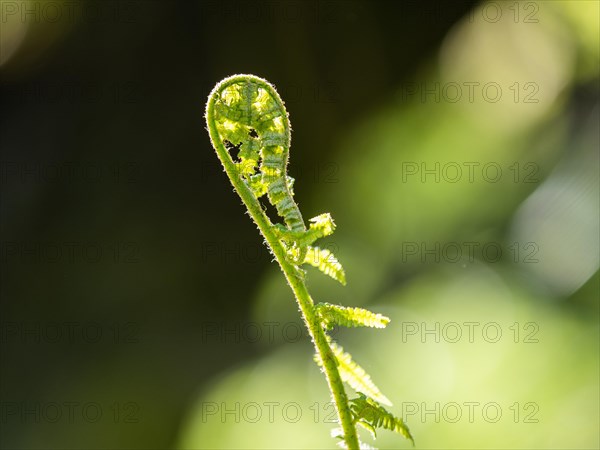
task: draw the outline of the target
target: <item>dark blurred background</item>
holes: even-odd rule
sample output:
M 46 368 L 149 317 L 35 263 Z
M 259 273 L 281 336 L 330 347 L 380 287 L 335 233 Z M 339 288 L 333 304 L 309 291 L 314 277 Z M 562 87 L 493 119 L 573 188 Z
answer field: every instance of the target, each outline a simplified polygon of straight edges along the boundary
M 0 447 L 13 449 L 55 448 L 110 449 L 332 447 L 324 421 L 247 420 L 242 405 L 273 400 L 285 404 L 296 397 L 326 403 L 325 385 L 312 361 L 309 339 L 290 339 L 286 325 L 300 326 L 297 308 L 252 223 L 221 170 L 204 128 L 204 104 L 215 82 L 234 73 L 253 73 L 274 83 L 287 105 L 293 128 L 290 170 L 305 219 L 329 210 L 340 228 L 327 242 L 345 266 L 349 282 L 345 289 L 309 270 L 310 289 L 316 300 L 368 306 L 393 318 L 385 332 L 340 331 L 338 335 L 403 414 L 441 402 L 441 417 L 407 417 L 420 448 L 598 448 L 598 112 L 598 3 L 594 1 L 509 2 L 381 1 L 1 1 L 1 286 Z M 500 404 L 504 420 L 449 421 L 442 405 L 471 402 Z M 503 341 L 450 342 L 445 324 L 471 322 L 500 326 Z M 408 447 L 401 438 L 383 433 L 378 444 L 387 448 Z M 206 404 L 232 408 L 231 416 L 207 415 Z M 533 410 L 537 422 L 522 421 Z M 434 335 L 420 335 L 427 326 Z

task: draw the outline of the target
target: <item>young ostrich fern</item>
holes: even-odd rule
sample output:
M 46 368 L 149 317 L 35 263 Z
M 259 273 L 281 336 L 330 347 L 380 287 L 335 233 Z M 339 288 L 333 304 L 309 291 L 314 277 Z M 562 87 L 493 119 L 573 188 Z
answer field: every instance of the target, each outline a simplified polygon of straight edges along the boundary
M 414 443 L 412 436 L 403 421 L 386 411 L 381 404 L 391 405 L 390 401 L 382 394 L 367 374 L 327 333 L 334 326 L 383 328 L 390 322 L 387 317 L 359 308 L 351 308 L 325 303 L 314 304 L 305 284 L 305 272 L 300 266 L 307 264 L 317 267 L 321 272 L 346 285 L 345 273 L 341 265 L 330 251 L 314 246 L 316 240 L 334 233 L 335 225 L 331 215 L 326 213 L 310 219 L 308 229 L 293 196 L 293 179 L 286 173 L 291 139 L 288 115 L 283 102 L 273 86 L 265 80 L 252 75 L 236 75 L 223 80 L 215 86 L 208 99 L 205 115 L 212 144 L 231 182 L 266 241 L 295 296 L 316 350 L 315 359 L 324 372 L 337 413 L 341 428 L 333 431 L 343 448 L 360 449 L 356 426 L 360 425 L 375 435 L 375 428 L 384 428 L 398 432 Z M 274 206 L 283 223 L 272 223 L 258 200 L 264 196 Z M 348 401 L 343 382 L 358 392 L 358 397 Z

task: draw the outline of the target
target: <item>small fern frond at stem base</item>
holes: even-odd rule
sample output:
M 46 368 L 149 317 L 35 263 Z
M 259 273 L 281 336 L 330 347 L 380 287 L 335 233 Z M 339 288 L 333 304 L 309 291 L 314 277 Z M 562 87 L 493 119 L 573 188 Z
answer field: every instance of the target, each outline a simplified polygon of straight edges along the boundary
M 304 260 L 304 264 L 309 264 L 317 268 L 325 274 L 338 281 L 343 285 L 346 285 L 346 281 L 344 269 L 332 253 L 327 249 L 321 249 L 317 247 L 308 246 Z
M 382 394 L 378 387 L 374 383 L 364 369 L 354 362 L 350 354 L 344 352 L 343 348 L 334 342 L 328 337 L 329 345 L 336 360 L 341 379 L 356 391 L 365 395 L 381 403 L 391 406 L 391 402 L 386 396 Z M 322 363 L 318 355 L 315 355 L 315 361 L 322 367 Z
M 376 428 L 381 428 L 396 432 L 402 435 L 414 445 L 414 440 L 408 428 L 402 419 L 395 416 L 389 412 L 375 401 L 361 393 L 358 398 L 350 399 L 351 407 L 355 422 L 370 430 L 374 433 Z
M 316 305 L 316 312 L 321 318 L 323 325 L 326 329 L 330 329 L 334 326 L 357 327 L 362 327 L 385 328 L 390 321 L 388 317 L 357 307 L 345 307 L 328 303 L 320 303 Z

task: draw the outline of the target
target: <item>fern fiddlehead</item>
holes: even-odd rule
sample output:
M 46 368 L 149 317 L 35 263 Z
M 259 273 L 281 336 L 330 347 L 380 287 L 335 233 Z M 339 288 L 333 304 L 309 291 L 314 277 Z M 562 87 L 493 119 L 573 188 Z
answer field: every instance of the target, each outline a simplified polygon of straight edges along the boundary
M 219 82 L 208 97 L 205 116 L 212 144 L 231 182 L 266 241 L 294 294 L 315 347 L 315 359 L 325 374 L 341 427 L 338 435 L 344 448 L 357 449 L 360 445 L 355 426 L 360 425 L 373 432 L 376 427 L 383 427 L 399 432 L 412 441 L 412 437 L 404 423 L 386 411 L 379 403 L 390 404 L 389 400 L 380 392 L 363 369 L 352 360 L 351 356 L 333 341 L 327 333 L 334 326 L 364 326 L 382 328 L 389 322 L 388 318 L 360 308 L 351 308 L 323 303 L 315 305 L 306 288 L 304 271 L 300 266 L 308 263 L 341 283 L 346 284 L 345 274 L 341 265 L 330 251 L 312 245 L 315 241 L 334 232 L 336 224 L 327 212 L 309 220 L 308 229 L 293 196 L 293 179 L 286 174 L 291 138 L 289 118 L 283 102 L 273 86 L 265 80 L 252 75 L 235 75 Z M 265 195 L 284 223 L 272 223 L 258 200 Z M 344 388 L 344 381 L 359 393 L 359 397 L 349 401 Z

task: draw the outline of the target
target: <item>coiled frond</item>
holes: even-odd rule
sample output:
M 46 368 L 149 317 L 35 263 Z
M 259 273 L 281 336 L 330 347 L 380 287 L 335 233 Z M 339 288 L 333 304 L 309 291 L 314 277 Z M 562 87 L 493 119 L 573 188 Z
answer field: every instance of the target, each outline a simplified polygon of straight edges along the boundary
M 273 86 L 265 80 L 252 75 L 234 75 L 223 80 L 215 86 L 208 99 L 206 110 L 206 119 L 211 142 L 234 188 L 246 206 L 250 215 L 258 227 L 275 259 L 281 268 L 295 296 L 314 343 L 316 352 L 315 359 L 326 374 L 341 428 L 337 435 L 345 449 L 372 448 L 358 441 L 356 425 L 361 425 L 374 433 L 376 427 L 392 429 L 412 438 L 401 420 L 388 413 L 379 403 L 391 404 L 375 385 L 368 374 L 339 346 L 325 333 L 334 326 L 383 328 L 390 322 L 387 317 L 359 308 L 348 308 L 323 302 L 315 306 L 305 284 L 305 272 L 300 266 L 304 264 L 312 265 L 325 274 L 345 285 L 346 277 L 343 267 L 330 250 L 312 245 L 319 239 L 329 236 L 335 231 L 336 226 L 329 212 L 311 218 L 307 229 L 299 208 L 294 199 L 294 179 L 286 175 L 291 141 L 291 129 L 287 112 L 283 102 Z M 264 197 L 275 209 L 280 220 L 271 221 L 259 199 Z M 361 395 L 350 404 L 345 393 L 344 381 Z

